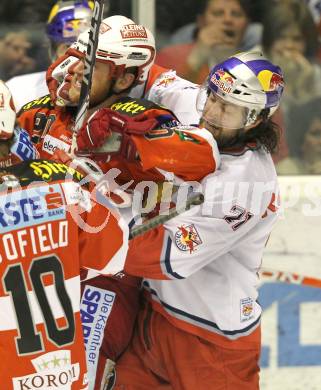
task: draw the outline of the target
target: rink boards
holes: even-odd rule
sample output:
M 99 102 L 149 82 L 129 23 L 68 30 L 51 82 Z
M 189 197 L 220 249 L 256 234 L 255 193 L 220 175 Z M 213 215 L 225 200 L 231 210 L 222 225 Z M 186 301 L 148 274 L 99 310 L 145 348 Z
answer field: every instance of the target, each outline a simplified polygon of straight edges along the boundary
M 293 280 L 289 283 L 276 281 L 272 278 L 267 280 L 262 279 L 262 283 L 260 287 L 260 302 L 264 310 L 262 320 L 263 343 L 261 361 L 261 390 L 321 390 L 321 384 L 321 176 L 297 176 L 295 177 L 280 177 L 281 194 L 283 203 L 283 211 L 280 220 L 272 232 L 263 260 L 263 266 L 276 271 L 284 271 L 283 279 Z M 320 283 L 320 288 L 302 284 L 302 277 L 312 278 L 316 283 Z M 300 276 L 293 278 L 293 273 Z

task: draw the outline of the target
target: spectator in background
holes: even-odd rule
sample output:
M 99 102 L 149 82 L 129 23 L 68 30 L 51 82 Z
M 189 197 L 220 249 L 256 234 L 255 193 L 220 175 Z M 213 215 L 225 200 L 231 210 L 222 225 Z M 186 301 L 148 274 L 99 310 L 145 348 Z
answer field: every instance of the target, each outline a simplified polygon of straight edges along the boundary
M 40 0 L 1 0 L 0 17 L 0 24 L 28 24 L 33 25 L 37 23 L 42 23 L 47 17 L 49 11 L 56 1 L 54 0 L 38 1 Z
M 321 174 L 321 96 L 303 105 L 299 106 L 293 106 L 290 112 L 290 121 L 287 134 L 287 139 L 289 151 L 289 156 L 277 164 L 276 169 L 279 174 Z
M 13 76 L 21 74 L 26 72 L 30 72 L 34 70 L 36 65 L 34 60 L 30 57 L 28 52 L 32 45 L 27 33 L 28 32 L 22 31 L 18 32 L 10 32 L 5 35 L 3 39 L 0 40 L 0 79 L 6 80 Z
M 77 38 L 80 32 L 84 31 L 89 26 L 94 3 L 93 1 L 83 0 L 77 1 L 71 0 L 69 1 L 60 1 L 55 4 L 50 13 L 46 27 L 46 33 L 49 40 L 49 52 L 50 60 L 53 61 L 59 56 L 63 54 L 66 50 Z M 46 83 L 45 77 L 46 71 L 29 74 L 25 74 L 8 80 L 7 84 L 12 94 L 15 106 L 18 111 L 24 104 L 49 93 Z M 29 72 L 26 69 L 24 73 Z
M 202 0 L 198 2 L 199 8 L 198 6 L 197 13 L 196 20 L 190 23 L 186 24 L 179 28 L 174 31 L 169 38 L 169 44 L 174 45 L 185 43 L 192 43 L 197 35 L 199 28 L 204 22 L 204 16 L 208 0 Z M 253 4 L 251 6 L 251 12 L 250 19 L 253 20 L 246 29 L 242 43 L 243 50 L 247 50 L 258 44 L 261 40 L 262 33 L 263 27 L 261 22 L 264 11 L 264 5 L 262 0 L 258 0 Z
M 203 83 L 208 74 L 210 67 L 238 51 L 244 50 L 243 38 L 250 21 L 250 2 L 246 0 L 208 0 L 203 12 L 198 21 L 198 28 L 194 42 L 185 44 L 171 46 L 161 50 L 157 56 L 156 60 L 157 64 L 171 68 L 176 69 L 178 75 L 182 77 L 197 83 Z
M 292 105 L 302 104 L 321 95 L 321 69 L 316 59 L 316 55 L 318 47 L 318 37 L 317 30 L 310 11 L 306 4 L 300 0 L 284 0 L 281 2 L 276 2 L 267 9 L 266 15 L 264 21 L 264 29 L 262 38 L 263 52 L 271 61 L 278 64 L 283 69 L 287 85 L 281 107 L 285 116 L 285 123 L 288 124 L 290 118 L 288 113 Z

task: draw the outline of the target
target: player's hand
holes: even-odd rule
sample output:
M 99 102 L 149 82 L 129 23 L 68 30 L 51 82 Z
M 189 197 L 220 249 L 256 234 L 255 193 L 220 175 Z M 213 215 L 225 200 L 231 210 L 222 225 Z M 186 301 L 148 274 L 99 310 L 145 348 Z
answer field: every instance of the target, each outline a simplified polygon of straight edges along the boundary
M 201 45 L 208 48 L 212 48 L 218 46 L 223 46 L 234 47 L 236 44 L 235 39 L 236 41 L 235 35 L 233 31 L 227 30 L 224 25 L 217 23 L 213 24 L 207 25 L 200 29 L 197 38 L 197 44 Z
M 130 160 L 133 159 L 136 154 L 136 149 L 131 135 L 144 135 L 149 131 L 158 127 L 158 121 L 154 118 L 147 118 L 143 115 L 139 115 L 134 117 L 128 117 L 108 108 L 104 108 L 96 111 L 85 123 L 80 130 L 77 136 L 77 147 L 78 151 L 89 150 L 94 150 L 103 147 L 103 151 L 109 153 L 117 153 Z
M 78 132 L 77 139 L 77 144 L 78 150 L 82 150 L 86 149 L 91 150 L 96 149 L 102 146 L 105 142 L 111 135 L 113 130 L 114 131 L 121 133 L 125 132 L 127 127 L 127 122 L 126 118 L 118 114 L 114 110 L 102 108 L 93 113 Z

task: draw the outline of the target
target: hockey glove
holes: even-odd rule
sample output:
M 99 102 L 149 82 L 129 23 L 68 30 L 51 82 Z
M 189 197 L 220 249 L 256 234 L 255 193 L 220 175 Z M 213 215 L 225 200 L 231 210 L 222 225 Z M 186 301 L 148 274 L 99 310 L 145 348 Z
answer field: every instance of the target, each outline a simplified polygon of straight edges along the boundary
M 147 118 L 143 115 L 139 115 L 134 117 L 130 117 L 122 115 L 108 108 L 103 108 L 95 112 L 81 128 L 77 136 L 77 143 L 78 151 L 91 150 L 102 154 L 104 158 L 113 155 L 120 155 L 130 161 L 135 160 L 137 153 L 135 144 L 131 135 L 144 135 L 149 131 L 156 128 L 158 124 L 157 120 L 153 118 Z
M 68 75 L 69 68 L 74 65 L 82 58 L 78 51 L 69 48 L 65 55 L 61 56 L 49 66 L 46 75 L 46 80 L 52 102 L 58 106 L 62 106 L 71 105 L 68 92 L 70 85 L 69 83 L 65 84 L 65 79 Z

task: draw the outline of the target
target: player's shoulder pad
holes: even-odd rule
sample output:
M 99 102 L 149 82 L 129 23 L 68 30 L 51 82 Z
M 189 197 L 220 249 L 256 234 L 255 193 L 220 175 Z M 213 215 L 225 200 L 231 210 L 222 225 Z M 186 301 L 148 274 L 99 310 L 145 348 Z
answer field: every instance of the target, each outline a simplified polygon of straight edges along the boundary
M 12 187 L 13 188 L 19 185 L 23 187 L 27 186 L 32 183 L 39 182 L 46 182 L 51 183 L 57 181 L 64 181 L 68 179 L 79 182 L 85 177 L 79 172 L 72 168 L 62 163 L 41 159 L 32 160 L 21 162 L 21 163 L 0 169 L 0 190 L 3 185 Z M 13 183 L 16 182 L 16 185 Z
M 25 104 L 20 110 L 18 114 L 19 115 L 24 112 L 32 109 L 39 108 L 47 108 L 49 109 L 54 107 L 54 103 L 53 103 L 49 94 L 31 101 Z
M 170 111 L 164 107 L 149 100 L 145 99 L 140 99 L 128 97 L 121 98 L 113 104 L 112 103 L 111 109 L 128 116 L 135 116 L 143 113 L 150 110 Z

